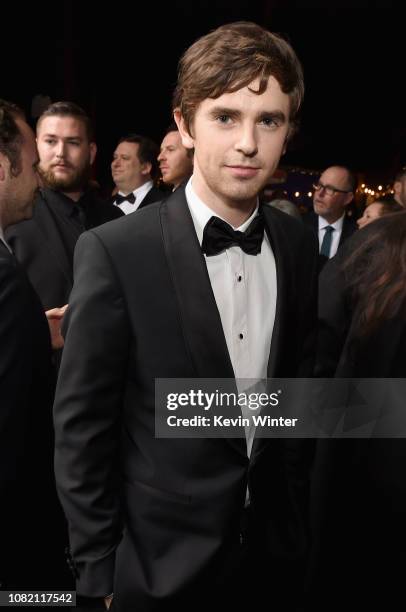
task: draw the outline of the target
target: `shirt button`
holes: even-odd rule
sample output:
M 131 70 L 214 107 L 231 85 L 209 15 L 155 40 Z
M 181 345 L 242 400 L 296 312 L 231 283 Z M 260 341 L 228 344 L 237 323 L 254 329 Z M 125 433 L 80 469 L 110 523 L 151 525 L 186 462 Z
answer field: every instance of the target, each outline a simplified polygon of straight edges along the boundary
M 241 282 L 242 280 L 242 276 L 240 275 L 239 274 L 237 278 L 238 282 Z
M 239 335 L 240 340 L 241 339 L 243 339 L 243 335 L 241 332 Z

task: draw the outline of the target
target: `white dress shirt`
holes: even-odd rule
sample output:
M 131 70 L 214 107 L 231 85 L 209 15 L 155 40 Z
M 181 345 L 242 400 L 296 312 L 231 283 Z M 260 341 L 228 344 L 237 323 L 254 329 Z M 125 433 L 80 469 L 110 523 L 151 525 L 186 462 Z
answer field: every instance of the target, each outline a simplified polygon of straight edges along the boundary
M 265 231 L 261 251 L 257 256 L 246 254 L 241 248 L 234 246 L 214 256 L 205 256 L 208 273 L 219 313 L 234 373 L 237 379 L 259 379 L 267 377 L 267 368 L 275 317 L 277 290 L 276 268 L 274 255 L 268 238 Z M 199 242 L 202 245 L 204 227 L 212 216 L 219 216 L 197 196 L 193 189 L 192 178 L 187 183 L 185 194 Z M 245 231 L 257 214 L 258 206 L 247 221 L 235 230 Z M 250 455 L 254 431 L 251 431 L 247 439 L 247 450 Z
M 345 213 L 336 222 L 330 224 L 323 218 L 319 214 L 318 221 L 318 227 L 319 251 L 320 251 L 324 236 L 326 227 L 330 226 L 334 228 L 334 230 L 332 233 L 332 240 L 330 250 L 329 258 L 332 258 L 337 252 L 339 244 L 342 231 Z
M 114 201 L 114 205 L 118 206 L 126 215 L 136 211 L 139 207 L 146 196 L 153 186 L 153 180 L 148 181 L 138 188 L 133 191 L 135 198 L 134 204 L 132 204 L 127 201 L 125 201 L 118 205 Z M 123 196 L 130 195 L 119 191 L 118 193 Z

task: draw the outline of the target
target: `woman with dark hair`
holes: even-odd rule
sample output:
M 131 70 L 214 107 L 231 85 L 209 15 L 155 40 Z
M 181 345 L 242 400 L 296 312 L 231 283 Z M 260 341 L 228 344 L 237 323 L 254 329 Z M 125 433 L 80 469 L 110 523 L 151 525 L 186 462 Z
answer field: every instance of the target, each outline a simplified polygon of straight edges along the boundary
M 391 610 L 389 602 L 396 603 L 403 594 L 403 585 L 406 562 L 406 443 L 404 439 L 369 438 L 365 439 L 339 439 L 319 440 L 313 476 L 312 495 L 312 522 L 314 541 L 310 573 L 312 609 L 337 610 L 342 608 L 368 610 L 380 604 Z M 385 216 L 358 232 L 345 244 L 340 253 L 325 266 L 320 277 L 319 330 L 318 353 L 316 376 L 321 377 L 358 378 L 406 378 L 406 211 Z
M 367 206 L 364 211 L 362 216 L 357 220 L 357 224 L 360 230 L 361 229 L 373 221 L 374 221 L 382 216 L 396 212 L 400 212 L 404 210 L 404 208 L 394 200 L 383 200 L 376 200 Z

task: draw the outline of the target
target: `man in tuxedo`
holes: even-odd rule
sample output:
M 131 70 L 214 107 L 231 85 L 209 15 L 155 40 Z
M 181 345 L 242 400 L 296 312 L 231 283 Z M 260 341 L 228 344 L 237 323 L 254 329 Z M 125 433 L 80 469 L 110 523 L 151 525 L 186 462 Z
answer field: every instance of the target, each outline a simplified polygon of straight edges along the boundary
M 95 143 L 90 119 L 80 107 L 70 102 L 58 102 L 51 105 L 40 117 L 37 124 L 37 142 L 40 159 L 39 169 L 43 186 L 36 199 L 33 218 L 10 228 L 7 232 L 7 239 L 20 263 L 24 266 L 31 282 L 39 296 L 45 310 L 63 306 L 68 302 L 73 282 L 73 253 L 76 242 L 82 232 L 123 215 L 120 211 L 109 203 L 102 201 L 89 186 L 91 167 L 95 160 L 97 148 Z
M 111 166 L 113 180 L 118 191 L 113 198 L 113 203 L 127 215 L 147 205 L 160 200 L 164 197 L 164 193 L 154 186 L 153 180 L 157 178 L 158 168 L 157 161 L 158 147 L 151 139 L 137 134 L 131 134 L 125 137 L 121 138 L 114 152 L 113 159 Z
M 304 220 L 313 230 L 317 234 L 319 242 L 320 262 L 321 267 L 331 258 L 335 255 L 340 246 L 357 230 L 357 225 L 355 220 L 346 215 L 346 209 L 353 199 L 357 184 L 356 176 L 348 168 L 340 166 L 331 166 L 324 171 L 314 186 L 313 205 L 315 210 L 305 216 Z
M 13 104 L 0 100 L 0 501 L 0 589 L 63 588 L 69 585 L 69 575 L 66 570 L 63 545 L 59 546 L 63 519 L 57 500 L 52 465 L 53 446 L 52 425 L 52 406 L 54 379 L 51 358 L 50 333 L 42 306 L 23 269 L 18 263 L 4 237 L 4 230 L 12 224 L 21 222 L 32 217 L 34 200 L 39 186 L 37 173 L 38 155 L 33 132 L 24 119 L 23 112 Z
M 258 208 L 258 194 L 273 173 L 290 136 L 303 93 L 302 69 L 289 43 L 248 21 L 223 26 L 194 43 L 181 58 L 173 111 L 185 148 L 194 149 L 194 172 L 186 187 L 179 187 L 167 200 L 146 207 L 137 214 L 90 232 L 79 239 L 75 256 L 75 283 L 66 319 L 65 347 L 54 409 L 56 437 L 56 471 L 60 497 L 69 522 L 73 562 L 76 568 L 78 593 L 91 598 L 103 598 L 117 610 L 153 610 L 220 609 L 227 604 L 260 604 L 264 591 L 288 611 L 300 581 L 300 567 L 306 548 L 305 509 L 307 497 L 307 472 L 302 445 L 295 440 L 237 439 L 155 439 L 154 412 L 156 378 L 256 378 L 308 376 L 313 366 L 317 248 L 312 232 L 275 208 Z
M 183 144 L 179 131 L 174 121 L 169 127 L 162 141 L 158 158 L 159 165 L 162 177 L 164 183 L 171 186 L 173 191 L 178 188 L 181 184 L 189 179 L 193 171 L 193 149 L 187 149 Z

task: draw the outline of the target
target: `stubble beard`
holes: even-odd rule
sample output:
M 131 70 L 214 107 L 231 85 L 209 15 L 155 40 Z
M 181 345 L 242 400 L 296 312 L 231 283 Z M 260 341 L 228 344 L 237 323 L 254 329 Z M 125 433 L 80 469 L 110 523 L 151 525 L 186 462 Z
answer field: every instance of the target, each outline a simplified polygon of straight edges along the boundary
M 90 165 L 77 170 L 65 178 L 57 177 L 52 167 L 47 170 L 45 170 L 39 167 L 39 172 L 43 186 L 58 191 L 62 191 L 68 193 L 83 190 L 88 184 L 90 177 Z

